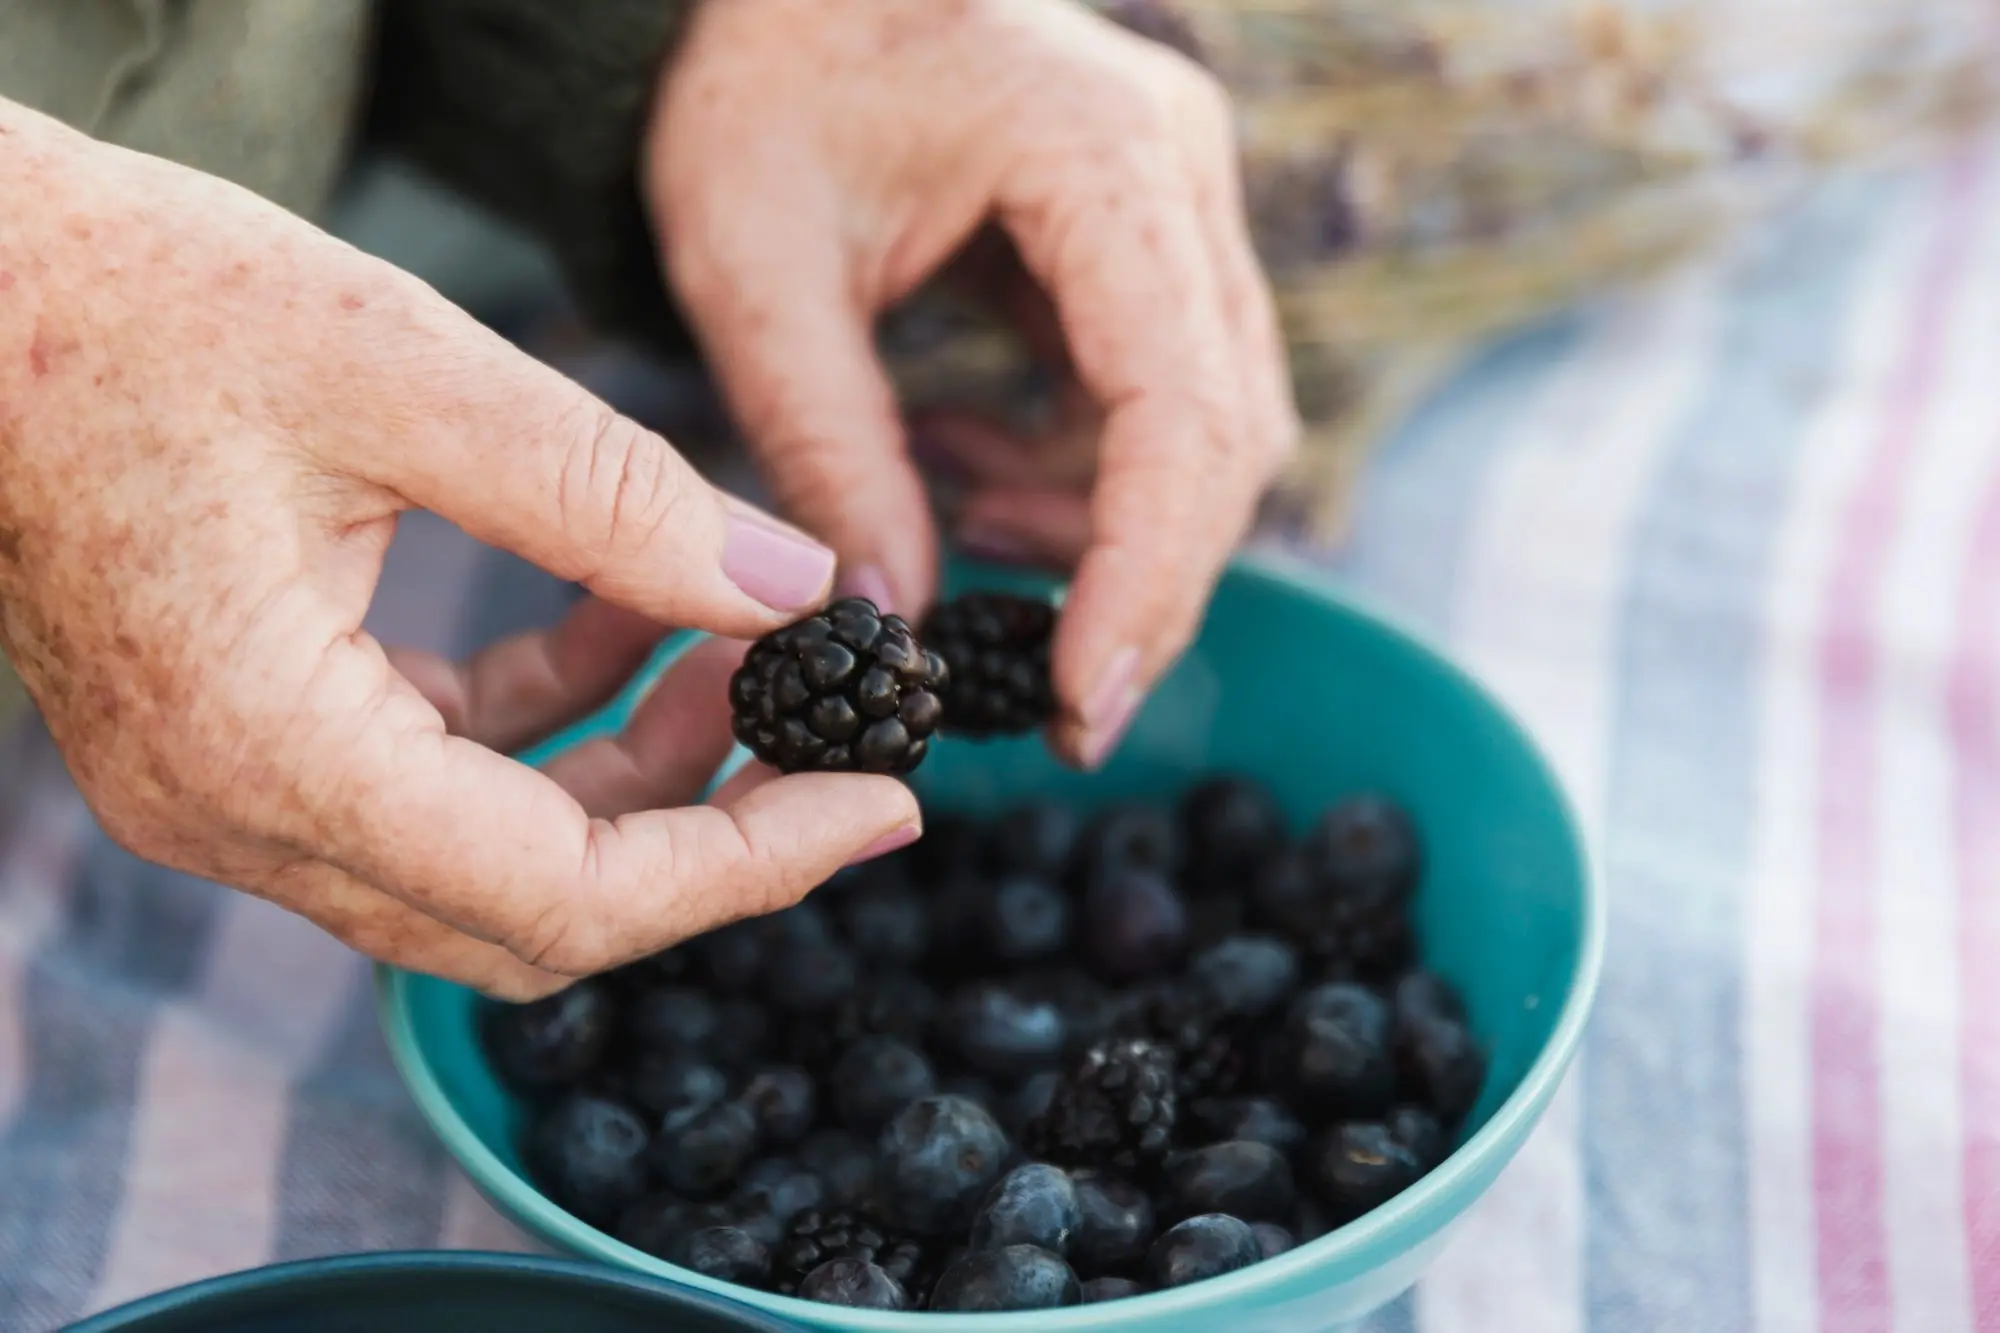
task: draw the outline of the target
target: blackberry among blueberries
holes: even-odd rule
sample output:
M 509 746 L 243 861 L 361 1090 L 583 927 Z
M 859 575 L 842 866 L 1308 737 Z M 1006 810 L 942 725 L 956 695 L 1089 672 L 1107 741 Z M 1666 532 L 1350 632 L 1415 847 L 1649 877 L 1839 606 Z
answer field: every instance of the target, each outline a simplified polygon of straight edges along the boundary
M 944 694 L 947 729 L 954 735 L 979 738 L 1032 731 L 1055 716 L 1055 699 L 1048 660 L 1055 621 L 1054 608 L 1045 602 L 999 593 L 969 593 L 936 606 L 922 625 L 922 639 L 944 662 L 949 672 Z
M 904 774 L 921 764 L 944 713 L 940 693 L 948 686 L 948 671 L 937 653 L 926 651 L 901 617 L 881 614 L 871 601 L 853 597 L 835 602 L 822 612 L 769 635 L 753 644 L 729 686 L 736 737 L 759 759 L 783 772 L 820 771 Z
M 853 1260 L 876 1265 L 913 1296 L 927 1274 L 927 1250 L 920 1240 L 869 1219 L 848 1208 L 801 1212 L 793 1221 L 790 1231 L 774 1252 L 771 1278 L 773 1289 L 784 1295 L 800 1294 L 804 1280 L 823 1265 L 834 1260 Z
M 1141 1040 L 1110 1040 L 1090 1047 L 1058 1086 L 1045 1113 L 1028 1126 L 1023 1145 L 1033 1156 L 1068 1167 L 1091 1167 L 1128 1172 L 1150 1169 L 1164 1159 L 1172 1143 L 1177 1114 L 1172 1053 L 1159 1045 Z

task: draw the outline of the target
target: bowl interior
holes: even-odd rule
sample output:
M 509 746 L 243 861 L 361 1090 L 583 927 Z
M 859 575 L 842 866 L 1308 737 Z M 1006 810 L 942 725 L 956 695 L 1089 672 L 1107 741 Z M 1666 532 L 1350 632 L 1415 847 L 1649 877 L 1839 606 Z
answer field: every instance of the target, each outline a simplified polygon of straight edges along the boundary
M 1299 826 L 1341 795 L 1369 789 L 1401 801 L 1419 824 L 1427 862 L 1415 909 L 1426 961 L 1463 990 L 1476 1034 L 1490 1054 L 1490 1077 L 1453 1158 L 1388 1207 L 1284 1257 L 1201 1286 L 1257 1282 L 1257 1274 L 1319 1263 L 1331 1282 L 1358 1275 L 1439 1229 L 1489 1181 L 1501 1161 L 1481 1161 L 1481 1138 L 1502 1161 L 1527 1126 L 1493 1122 L 1537 1115 L 1570 1055 L 1594 981 L 1600 928 L 1585 854 L 1563 796 L 1532 745 L 1511 719 L 1462 674 L 1410 638 L 1301 578 L 1267 567 L 1239 567 L 1225 577 L 1198 642 L 1149 701 L 1114 760 L 1099 774 L 1076 774 L 1055 763 L 1038 740 L 940 744 L 915 779 L 928 808 L 991 815 L 1028 796 L 1060 799 L 1086 811 L 1114 801 L 1171 801 L 1197 774 L 1238 770 L 1268 782 Z M 435 979 L 395 974 L 385 981 L 391 1041 L 425 1110 L 481 1186 L 518 1217 L 561 1244 L 698 1284 L 704 1280 L 628 1249 L 563 1215 L 526 1185 L 516 1149 L 524 1108 L 499 1087 L 478 1050 L 473 994 Z M 628 701 L 555 743 L 557 749 L 616 723 Z M 959 567 L 954 583 L 987 585 L 1008 580 L 991 572 Z M 799 1303 L 745 1292 L 744 1299 L 798 1313 Z M 1178 1291 L 1120 1304 L 1135 1307 L 1180 1296 Z M 1386 1230 L 1377 1220 L 1392 1212 L 1400 1225 Z M 851 1312 L 813 1312 L 839 1322 Z
M 576 1262 L 514 1255 L 414 1253 L 345 1257 L 298 1262 L 235 1274 L 156 1295 L 83 1321 L 71 1333 L 411 1333 L 477 1328 L 484 1333 L 779 1333 L 783 1326 L 762 1313 L 640 1276 Z

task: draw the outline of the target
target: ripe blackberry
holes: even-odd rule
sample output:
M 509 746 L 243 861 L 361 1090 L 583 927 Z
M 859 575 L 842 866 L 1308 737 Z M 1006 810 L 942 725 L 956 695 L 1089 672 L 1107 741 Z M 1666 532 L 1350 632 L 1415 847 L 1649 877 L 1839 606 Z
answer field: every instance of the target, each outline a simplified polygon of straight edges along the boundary
M 1267 1025 L 1225 1015 L 1200 986 L 1166 981 L 1134 995 L 1113 1025 L 1119 1035 L 1149 1041 L 1173 1054 L 1176 1094 L 1184 1101 L 1232 1097 L 1255 1087 L 1262 1077 L 1261 1057 Z
M 872 1220 L 851 1209 L 810 1210 L 798 1215 L 772 1257 L 771 1288 L 783 1295 L 796 1295 L 805 1278 L 821 1265 L 836 1259 L 851 1259 L 876 1265 L 912 1294 L 927 1287 L 932 1268 L 930 1251 L 921 1239 Z
M 923 648 L 901 617 L 880 614 L 872 602 L 853 597 L 755 642 L 732 680 L 730 690 L 735 736 L 761 760 L 784 772 L 820 771 L 904 774 L 921 764 L 941 720 L 948 673 L 940 656 Z
M 1092 1045 L 1059 1084 L 1046 1111 L 1027 1126 L 1022 1145 L 1032 1157 L 1069 1167 L 1087 1167 L 1131 1173 L 1157 1166 L 1171 1147 L 1177 1115 L 1174 1057 L 1170 1049 L 1145 1040 L 1117 1039 Z
M 1055 609 L 1045 602 L 999 593 L 971 593 L 935 607 L 923 625 L 923 640 L 945 661 L 950 674 L 945 696 L 948 729 L 955 735 L 978 738 L 1031 731 L 1054 717 L 1055 701 L 1049 666 L 1050 643 L 1055 622 Z

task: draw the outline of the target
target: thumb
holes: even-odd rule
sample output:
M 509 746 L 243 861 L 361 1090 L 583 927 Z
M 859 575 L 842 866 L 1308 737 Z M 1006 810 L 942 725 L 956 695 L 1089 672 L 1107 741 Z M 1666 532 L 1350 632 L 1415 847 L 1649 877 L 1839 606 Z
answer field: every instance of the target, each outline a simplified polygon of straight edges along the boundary
M 467 321 L 451 356 L 386 356 L 398 367 L 374 378 L 389 395 L 384 412 L 366 414 L 340 461 L 369 480 L 458 524 L 476 538 L 511 551 L 659 623 L 697 628 L 736 638 L 754 638 L 821 604 L 831 588 L 836 559 L 828 547 L 706 482 L 664 438 L 621 415 L 576 384 Z
M 672 257 L 676 286 L 708 359 L 782 512 L 834 547 L 849 591 L 891 602 L 886 608 L 911 613 L 930 598 L 936 578 L 936 540 L 926 491 L 908 453 L 893 388 L 872 344 L 872 314 L 855 295 L 859 287 L 833 237 L 816 244 L 786 233 L 782 245 L 765 245 L 763 229 L 745 229 L 694 259 Z

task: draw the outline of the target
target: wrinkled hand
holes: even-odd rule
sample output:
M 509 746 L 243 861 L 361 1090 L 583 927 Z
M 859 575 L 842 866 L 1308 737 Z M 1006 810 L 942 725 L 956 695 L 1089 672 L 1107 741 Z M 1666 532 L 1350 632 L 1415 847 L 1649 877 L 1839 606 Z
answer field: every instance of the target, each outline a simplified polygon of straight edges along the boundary
M 1222 565 L 1248 526 L 1261 493 L 1294 446 L 1298 430 L 1271 299 L 1247 238 L 1229 106 L 1217 83 L 1179 55 L 1126 33 L 1066 0 L 731 0 L 702 6 L 662 86 L 648 150 L 649 191 L 668 274 L 786 511 L 833 544 L 862 591 L 886 592 L 905 611 L 932 595 L 936 557 L 926 502 L 871 334 L 873 319 L 951 261 L 984 226 L 1008 242 L 979 275 L 1047 360 L 1076 379 L 1082 407 L 1048 441 L 1011 440 L 976 422 L 944 419 L 931 428 L 980 484 L 960 522 L 974 542 L 1077 565 L 1053 657 L 1064 717 L 1053 738 L 1076 761 L 1101 760 L 1144 692 L 1189 640 Z
M 499 755 L 607 698 L 672 623 L 748 638 L 782 624 L 824 597 L 834 569 L 830 552 L 708 488 L 669 446 L 472 323 L 426 287 L 219 181 L 88 141 L 0 102 L 0 178 L 10 182 L 0 241 L 0 635 L 84 791 L 111 836 L 141 855 L 275 899 L 371 955 L 518 998 L 546 992 L 715 924 L 789 903 L 866 849 L 916 833 L 917 809 L 906 788 L 885 778 L 746 775 L 701 807 L 660 810 L 696 797 L 730 746 L 724 682 L 736 653 L 720 641 L 691 655 L 647 701 L 624 736 L 575 751 L 542 774 Z M 423 506 L 596 592 L 556 630 L 499 645 L 464 666 L 386 651 L 361 629 L 398 513 Z

